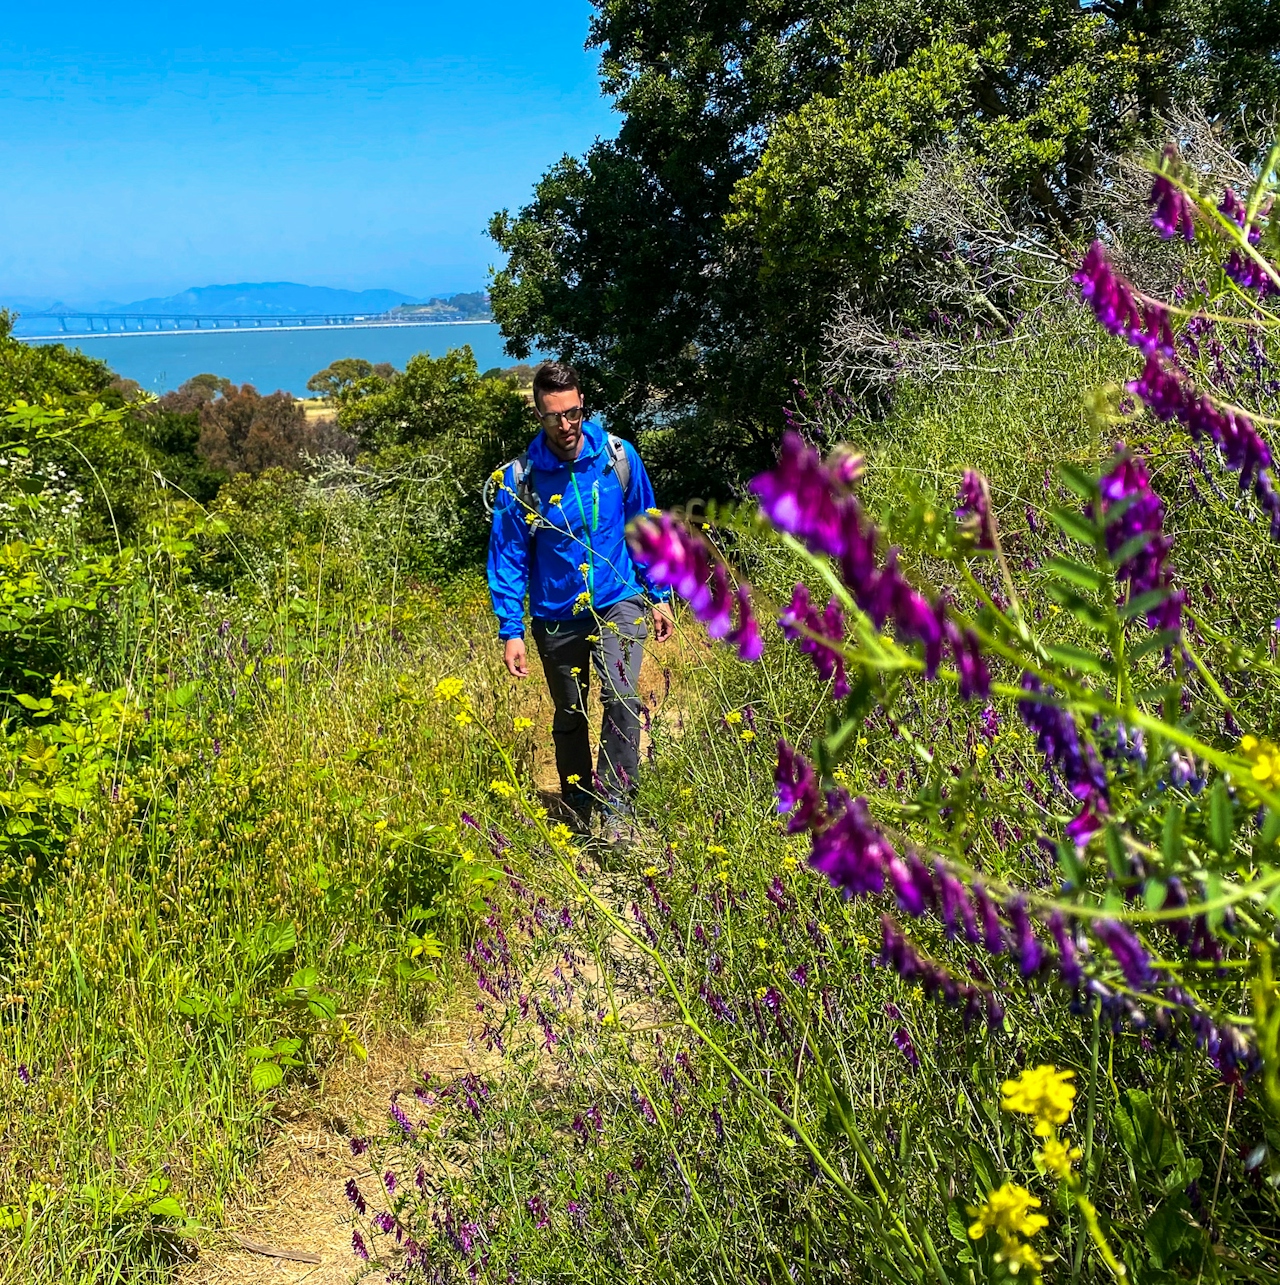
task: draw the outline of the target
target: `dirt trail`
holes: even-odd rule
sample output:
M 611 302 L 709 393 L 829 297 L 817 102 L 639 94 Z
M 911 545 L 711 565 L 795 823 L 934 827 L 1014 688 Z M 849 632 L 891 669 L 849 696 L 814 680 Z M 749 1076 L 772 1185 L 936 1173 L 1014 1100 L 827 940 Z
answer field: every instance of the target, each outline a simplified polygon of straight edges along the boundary
M 466 1072 L 491 1073 L 502 1061 L 478 1043 L 472 1014 L 455 1001 L 456 1013 L 429 1022 L 412 1035 L 372 1040 L 367 1063 L 336 1066 L 307 1098 L 297 1097 L 282 1105 L 279 1129 L 260 1156 L 252 1183 L 227 1205 L 225 1227 L 210 1233 L 197 1258 L 178 1273 L 178 1285 L 229 1285 L 233 1282 L 281 1285 L 348 1285 L 360 1265 L 352 1252 L 350 1209 L 343 1192 L 347 1178 L 354 1178 L 369 1190 L 372 1174 L 366 1156 L 352 1157 L 349 1138 L 366 1126 L 376 1134 L 386 1127 L 388 1102 L 395 1091 L 412 1094 L 415 1072 L 428 1072 L 437 1082 Z M 549 727 L 552 710 L 535 652 L 531 649 L 531 677 L 518 688 L 520 712 L 534 718 L 540 730 L 531 765 L 533 782 L 544 799 L 558 798 L 558 783 Z M 679 668 L 696 658 L 699 642 L 685 638 L 658 650 L 646 646 L 639 687 L 642 699 L 661 707 L 668 718 L 676 717 L 663 667 Z M 243 1248 L 243 1239 L 262 1247 L 320 1258 L 318 1262 L 276 1257 Z M 594 682 L 589 711 L 594 743 L 601 717 Z M 364 1278 L 373 1285 L 385 1280 L 381 1271 Z
M 368 1156 L 352 1157 L 349 1137 L 365 1128 L 378 1133 L 386 1127 L 388 1103 L 396 1089 L 411 1097 L 416 1072 L 428 1072 L 439 1081 L 466 1072 L 489 1073 L 499 1060 L 472 1042 L 470 1018 L 461 1014 L 428 1023 L 411 1037 L 387 1038 L 372 1045 L 367 1063 L 343 1065 L 331 1071 L 308 1101 L 296 1099 L 283 1107 L 279 1131 L 260 1156 L 253 1185 L 227 1207 L 226 1227 L 212 1234 L 197 1257 L 178 1277 L 182 1285 L 229 1285 L 233 1282 L 322 1285 L 347 1285 L 359 1264 L 352 1251 L 350 1208 L 344 1196 L 345 1181 L 352 1177 L 370 1190 Z M 262 1247 L 319 1257 L 319 1262 L 291 1260 L 245 1250 L 237 1237 Z M 384 1279 L 379 1272 L 367 1278 L 374 1285 Z

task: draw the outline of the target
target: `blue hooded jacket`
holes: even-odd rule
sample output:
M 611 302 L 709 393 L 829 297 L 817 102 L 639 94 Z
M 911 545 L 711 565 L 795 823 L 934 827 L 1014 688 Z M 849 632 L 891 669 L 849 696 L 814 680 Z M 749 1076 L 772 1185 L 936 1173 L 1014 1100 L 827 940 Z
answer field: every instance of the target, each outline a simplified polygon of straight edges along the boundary
M 606 433 L 592 421 L 583 421 L 583 449 L 575 461 L 566 464 L 552 452 L 541 432 L 529 446 L 527 481 L 539 499 L 537 521 L 517 496 L 512 466 L 506 469 L 495 501 L 487 564 L 488 583 L 501 640 L 524 636 L 524 601 L 527 593 L 533 618 L 549 620 L 590 619 L 588 607 L 602 610 L 628 598 L 644 595 L 651 601 L 666 601 L 670 591 L 654 588 L 633 561 L 623 534 L 628 523 L 655 504 L 651 484 L 637 452 L 630 443 L 622 443 L 631 470 L 626 494 L 610 463 Z

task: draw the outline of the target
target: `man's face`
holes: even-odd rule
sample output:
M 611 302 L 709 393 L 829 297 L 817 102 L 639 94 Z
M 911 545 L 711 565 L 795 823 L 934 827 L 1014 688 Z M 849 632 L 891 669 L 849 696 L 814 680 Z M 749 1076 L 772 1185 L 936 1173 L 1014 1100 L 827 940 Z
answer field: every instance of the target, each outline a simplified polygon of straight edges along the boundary
M 581 449 L 583 439 L 582 420 L 582 401 L 578 389 L 543 393 L 538 396 L 537 407 L 545 435 L 554 454 L 567 462 L 576 459 Z M 577 420 L 573 423 L 565 412 L 577 412 Z M 561 412 L 552 419 L 554 412 Z

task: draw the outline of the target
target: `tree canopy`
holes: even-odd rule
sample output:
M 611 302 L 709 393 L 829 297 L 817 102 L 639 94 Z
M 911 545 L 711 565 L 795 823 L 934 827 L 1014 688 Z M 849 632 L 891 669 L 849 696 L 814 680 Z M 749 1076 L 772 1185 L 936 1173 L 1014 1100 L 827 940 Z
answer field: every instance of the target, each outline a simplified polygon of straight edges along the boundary
M 738 458 L 773 438 L 760 416 L 807 367 L 836 293 L 851 288 L 903 303 L 904 227 L 889 198 L 912 155 L 927 143 L 947 140 L 973 153 L 1015 216 L 1069 237 L 1083 226 L 1102 163 L 1138 140 L 1176 101 L 1197 100 L 1230 131 L 1249 109 L 1265 110 L 1280 101 L 1280 0 L 708 0 L 597 0 L 588 45 L 600 51 L 602 84 L 623 117 L 617 138 L 599 140 L 582 158 L 565 156 L 543 176 L 523 210 L 494 215 L 489 231 L 509 259 L 492 283 L 492 305 L 515 356 L 551 350 L 576 363 L 617 426 L 662 426 L 696 410 L 706 434 Z

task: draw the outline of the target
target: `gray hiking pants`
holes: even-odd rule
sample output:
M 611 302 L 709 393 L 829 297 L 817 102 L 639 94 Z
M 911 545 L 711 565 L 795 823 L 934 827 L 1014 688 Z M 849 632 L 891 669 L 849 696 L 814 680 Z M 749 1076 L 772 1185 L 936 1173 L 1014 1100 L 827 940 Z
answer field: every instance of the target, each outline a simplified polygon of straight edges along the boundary
M 552 731 L 563 800 L 586 819 L 597 801 L 615 809 L 627 809 L 636 785 L 640 753 L 640 703 L 637 691 L 643 643 L 647 637 L 647 607 L 638 596 L 570 621 L 533 620 L 532 630 L 555 709 Z M 597 769 L 593 778 L 586 706 L 592 667 L 599 680 L 603 713 Z

